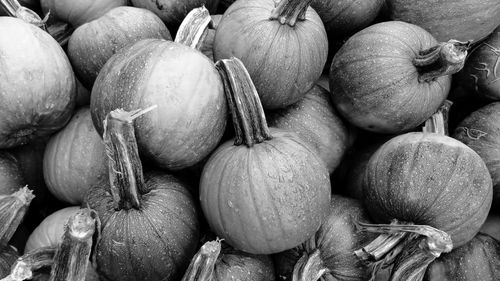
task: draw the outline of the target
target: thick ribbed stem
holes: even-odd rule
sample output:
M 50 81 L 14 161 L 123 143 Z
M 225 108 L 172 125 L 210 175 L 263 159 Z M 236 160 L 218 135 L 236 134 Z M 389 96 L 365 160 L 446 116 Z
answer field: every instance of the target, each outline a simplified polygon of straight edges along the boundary
M 66 45 L 68 43 L 69 39 L 74 31 L 74 28 L 69 24 L 64 22 L 56 21 L 46 26 L 47 32 L 62 46 Z
M 241 61 L 235 58 L 217 61 L 216 66 L 222 78 L 229 107 L 231 113 L 236 136 L 235 139 L 235 145 L 239 145 L 243 144 L 251 148 L 255 144 L 272 138 L 266 120 L 265 114 L 256 89 L 252 81 L 248 72 Z
M 313 0 L 281 0 L 273 10 L 270 16 L 270 20 L 278 20 L 282 24 L 286 24 L 290 26 L 295 26 L 296 22 L 301 20 L 305 20 L 306 12 L 312 1 Z
M 221 251 L 221 243 L 220 239 L 215 241 L 209 241 L 204 244 L 193 258 L 181 281 L 211 281 L 215 266 L 219 255 Z
M 13 235 L 17 229 L 27 211 L 32 200 L 35 196 L 31 193 L 33 192 L 26 187 L 24 187 L 10 195 L 0 196 L 0 250 L 7 245 Z
M 0 280 L 1 281 L 17 281 L 30 280 L 33 276 L 33 272 L 44 267 L 52 266 L 57 249 L 57 247 L 45 247 L 43 248 L 36 249 L 24 255 L 17 260 L 12 267 L 10 275 Z
M 389 281 L 398 281 L 402 280 L 409 281 L 419 281 L 423 280 L 424 275 L 428 266 L 436 259 L 436 256 L 425 250 L 427 242 L 427 238 L 423 237 L 411 242 L 406 246 L 404 251 L 396 258 L 392 272 L 391 277 Z
M 321 257 L 320 249 L 316 249 L 310 255 L 305 252 L 296 264 L 294 268 L 292 277 L 292 281 L 316 281 L 320 279 L 323 275 L 330 271 L 325 265 Z
M 471 42 L 461 42 L 454 40 L 449 40 L 451 41 L 439 43 L 438 45 L 426 50 L 421 51 L 419 55 L 413 60 L 413 63 L 419 72 L 419 82 L 429 82 L 434 80 L 439 77 L 456 73 L 463 68 Z
M 448 119 L 450 107 L 452 106 L 453 102 L 449 101 L 450 100 L 446 100 L 443 104 L 434 115 L 425 122 L 423 129 L 423 133 L 435 133 L 443 135 L 448 135 Z
M 117 210 L 125 209 L 126 210 L 133 208 L 139 209 L 141 205 L 140 200 L 141 193 L 146 191 L 143 174 L 142 164 L 139 156 L 133 123 L 134 119 L 155 108 L 151 107 L 145 110 L 140 110 L 129 112 L 119 109 L 113 111 L 108 113 L 104 121 L 104 132 L 103 137 L 108 161 L 110 185 L 110 190 Z
M 23 20 L 28 23 L 35 25 L 45 30 L 45 24 L 48 18 L 48 15 L 42 20 L 35 12 L 27 8 L 22 6 L 17 0 L 0 0 L 0 4 L 7 12 L 10 16 L 19 18 Z
M 182 22 L 176 34 L 175 42 L 188 46 L 195 49 L 200 50 L 203 44 L 204 38 L 207 34 L 208 28 L 212 20 L 208 10 L 203 6 L 202 7 L 191 10 Z

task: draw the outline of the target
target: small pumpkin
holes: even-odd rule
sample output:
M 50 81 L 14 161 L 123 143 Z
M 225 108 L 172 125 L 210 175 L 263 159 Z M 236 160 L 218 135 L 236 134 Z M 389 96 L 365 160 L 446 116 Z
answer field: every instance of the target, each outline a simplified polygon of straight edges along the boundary
M 105 148 L 101 138 L 96 131 L 92 122 L 90 111 L 88 107 L 84 107 L 76 111 L 76 112 L 66 127 L 50 138 L 45 150 L 43 164 L 43 169 L 45 181 L 50 192 L 60 200 L 75 205 L 81 204 L 88 190 L 93 186 L 98 184 L 107 179 L 108 174 L 107 165 L 107 159 L 105 155 Z
M 200 182 L 200 196 L 202 209 L 212 230 L 234 248 L 253 254 L 268 254 L 280 252 L 297 246 L 313 234 L 320 226 L 328 212 L 331 189 L 327 168 L 314 150 L 296 134 L 285 130 L 268 128 L 265 117 L 258 95 L 242 62 L 236 58 L 229 60 L 220 60 L 217 64 L 225 85 L 226 93 L 231 110 L 236 135 L 235 139 L 222 143 L 210 157 L 204 167 Z
M 25 180 L 23 176 L 21 168 L 16 158 L 11 154 L 6 152 L 0 151 L 0 195 L 9 195 L 16 191 L 25 184 Z
M 330 70 L 330 88 L 334 103 L 341 114 L 351 123 L 366 130 L 381 133 L 399 133 L 410 130 L 422 123 L 432 115 L 444 101 L 450 89 L 451 81 L 451 74 L 458 72 L 463 66 L 469 45 L 454 41 L 439 43 L 425 30 L 415 25 L 396 21 L 375 24 L 353 35 L 341 48 L 335 55 Z
M 143 39 L 152 38 L 170 40 L 172 39 L 170 33 L 161 20 L 153 13 L 147 10 L 133 7 L 122 6 L 111 9 L 107 13 L 96 19 L 80 26 L 75 30 L 69 40 L 68 47 L 68 55 L 78 78 L 87 88 L 91 89 L 101 69 L 110 57 L 123 47 L 129 44 L 134 43 Z
M 321 20 L 314 10 L 308 6 L 312 0 L 284 0 L 275 5 L 275 0 L 239 0 L 229 7 L 223 16 L 216 32 L 214 47 L 214 59 L 219 60 L 234 57 L 240 58 L 248 70 L 258 92 L 264 109 L 272 109 L 283 108 L 300 100 L 314 85 L 321 74 L 327 58 L 328 48 L 328 42 L 325 29 Z
M 179 31 L 175 42 L 159 39 L 146 39 L 123 48 L 110 58 L 99 74 L 92 90 L 90 107 L 94 124 L 99 134 L 103 133 L 103 121 L 107 113 L 117 108 L 129 110 L 157 105 L 158 109 L 138 120 L 135 126 L 140 153 L 161 167 L 172 170 L 178 170 L 195 165 L 208 155 L 215 148 L 222 136 L 225 128 L 227 108 L 221 80 L 212 61 L 197 50 L 186 45 L 198 46 L 199 39 L 211 20 L 207 10 L 203 8 L 194 11 Z M 198 38 L 193 42 L 187 42 L 192 38 Z M 198 20 L 196 25 L 193 20 Z
M 9 17 L 0 17 L 0 54 L 0 63 L 2 67 L 2 76 L 0 76 L 0 103 L 3 108 L 0 112 L 0 148 L 9 148 L 26 144 L 35 139 L 50 135 L 64 126 L 71 117 L 75 103 L 75 93 L 76 89 L 75 78 L 70 63 L 64 52 L 56 41 L 47 33 L 34 25 L 26 23 L 20 19 Z
M 314 86 L 300 101 L 283 109 L 268 113 L 268 124 L 272 127 L 290 130 L 296 133 L 306 141 L 309 145 L 315 149 L 320 157 L 324 162 L 329 172 L 332 173 L 339 163 L 350 144 L 351 134 L 349 126 L 339 117 L 332 104 L 329 92 L 320 86 Z
M 438 41 L 447 41 L 451 39 L 465 41 L 469 40 L 478 41 L 489 35 L 500 23 L 500 2 L 496 0 L 424 0 L 420 1 L 406 0 L 386 0 L 390 19 L 403 21 L 418 25 L 430 32 Z

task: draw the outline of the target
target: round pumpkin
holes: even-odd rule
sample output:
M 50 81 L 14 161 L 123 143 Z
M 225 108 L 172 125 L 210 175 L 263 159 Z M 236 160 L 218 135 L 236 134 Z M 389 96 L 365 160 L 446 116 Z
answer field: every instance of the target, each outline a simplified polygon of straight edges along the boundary
M 9 195 L 18 190 L 25 184 L 25 180 L 23 176 L 21 168 L 16 158 L 12 154 L 2 151 L 0 154 L 0 195 Z
M 34 25 L 26 23 L 19 19 L 10 17 L 0 17 L 0 54 L 0 63 L 2 67 L 2 74 L 0 78 L 0 102 L 1 106 L 0 115 L 0 148 L 8 148 L 23 145 L 37 138 L 50 135 L 64 126 L 70 119 L 75 103 L 75 93 L 76 89 L 75 78 L 68 59 L 59 45 L 50 35 Z
M 477 41 L 483 39 L 491 33 L 500 23 L 500 2 L 496 0 L 422 0 L 418 1 L 408 0 L 387 0 L 388 9 L 390 18 L 394 20 L 399 20 L 415 24 L 420 26 L 428 31 L 440 41 L 446 41 L 452 39 L 464 41 L 470 40 Z
M 284 129 L 295 132 L 306 141 L 309 145 L 315 149 L 320 157 L 324 162 L 329 172 L 332 173 L 339 163 L 350 144 L 350 137 L 351 133 L 348 126 L 344 121 L 340 119 L 331 102 L 330 93 L 326 90 L 319 86 L 314 86 L 300 101 L 283 109 L 268 113 L 268 124 L 272 127 Z
M 467 54 L 467 45 L 456 42 L 438 43 L 427 31 L 415 25 L 402 22 L 393 21 L 375 24 L 353 35 L 341 48 L 335 55 L 330 70 L 330 90 L 332 94 L 334 103 L 341 114 L 351 123 L 366 130 L 382 133 L 399 133 L 410 130 L 423 122 L 433 114 L 443 102 L 450 90 L 451 78 L 450 74 L 457 72 L 462 68 Z
M 87 88 L 91 89 L 101 69 L 111 56 L 124 46 L 144 39 L 151 38 L 172 40 L 170 33 L 161 20 L 153 13 L 147 10 L 133 7 L 117 7 L 110 10 L 99 18 L 79 26 L 70 37 L 68 45 L 68 55 L 78 78 Z
M 127 5 L 127 0 L 81 0 L 77 1 L 67 0 L 40 0 L 43 13 L 44 14 L 50 13 L 50 15 L 58 20 L 70 23 L 75 28 L 76 28 L 83 24 L 96 19 L 100 17 L 113 8 Z
M 73 205 L 78 205 L 82 203 L 87 192 L 91 187 L 100 183 L 108 178 L 108 168 L 105 148 L 101 138 L 97 133 L 92 122 L 90 111 L 88 107 L 84 107 L 77 111 L 66 127 L 53 136 L 52 136 L 47 145 L 44 153 L 43 168 L 45 181 L 51 193 L 60 200 Z
M 311 1 L 291 0 L 285 0 L 275 7 L 275 0 L 239 0 L 229 7 L 223 16 L 217 28 L 214 45 L 214 59 L 219 60 L 234 57 L 241 59 L 248 70 L 258 92 L 264 109 L 272 109 L 283 108 L 300 100 L 314 85 L 320 76 L 327 59 L 328 43 L 326 32 L 320 18 L 313 9 L 308 6 Z

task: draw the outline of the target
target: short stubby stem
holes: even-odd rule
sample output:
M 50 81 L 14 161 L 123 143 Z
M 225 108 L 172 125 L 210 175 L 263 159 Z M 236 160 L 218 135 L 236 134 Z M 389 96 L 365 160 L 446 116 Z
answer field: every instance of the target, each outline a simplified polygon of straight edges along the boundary
M 221 243 L 220 239 L 215 241 L 210 241 L 204 244 L 193 258 L 181 281 L 211 281 L 215 266 L 218 258 L 221 251 Z
M 312 2 L 312 0 L 281 0 L 273 10 L 270 16 L 270 20 L 278 20 L 282 24 L 286 24 L 292 27 L 297 23 L 297 21 L 305 20 L 306 12 L 308 8 Z
M 203 6 L 202 7 L 194 9 L 185 17 L 180 26 L 176 34 L 175 38 L 175 42 L 188 46 L 195 49 L 200 50 L 203 44 L 204 40 L 208 32 L 208 28 L 212 20 L 208 10 Z
M 2 279 L 0 281 L 19 281 L 28 280 L 32 279 L 34 272 L 39 269 L 46 267 L 52 266 L 57 249 L 57 247 L 45 247 L 43 248 L 39 248 L 29 252 L 19 258 L 14 264 L 9 275 Z
M 453 102 L 449 101 L 450 100 L 445 100 L 444 102 L 435 114 L 425 122 L 424 126 L 421 130 L 425 133 L 434 133 L 444 135 L 448 135 L 448 122 L 449 112 Z
M 18 191 L 10 195 L 0 196 L 0 249 L 6 246 L 17 229 L 27 211 L 32 200 L 35 197 L 31 191 L 27 187 L 23 187 Z
M 323 261 L 321 257 L 321 253 L 319 249 L 315 249 L 311 254 L 305 253 L 303 255 L 296 264 L 294 268 L 292 277 L 292 281 L 316 281 L 320 279 L 323 275 L 329 272 L 329 269 L 325 266 Z

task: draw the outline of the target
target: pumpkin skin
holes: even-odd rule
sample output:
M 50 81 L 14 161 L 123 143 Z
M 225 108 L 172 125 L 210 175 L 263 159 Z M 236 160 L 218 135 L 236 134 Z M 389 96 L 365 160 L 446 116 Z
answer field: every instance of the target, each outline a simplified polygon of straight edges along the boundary
M 410 130 L 423 122 L 433 114 L 443 102 L 449 91 L 451 83 L 451 76 L 442 76 L 430 82 L 418 82 L 419 72 L 412 62 L 419 52 L 437 45 L 437 41 L 428 32 L 417 26 L 402 22 L 383 22 L 366 28 L 352 36 L 335 55 L 330 70 L 330 87 L 334 103 L 341 114 L 351 123 L 366 130 L 381 133 L 399 133 Z
M 18 190 L 25 184 L 25 181 L 20 167 L 16 158 L 11 154 L 6 152 L 0 151 L 0 195 L 9 195 Z
M 43 14 L 47 14 L 50 10 L 50 16 L 57 19 L 71 24 L 75 29 L 83 24 L 91 21 L 97 19 L 113 8 L 127 5 L 127 0 L 82 0 L 78 1 L 66 0 L 40 0 Z
M 322 20 L 328 33 L 337 36 L 346 36 L 358 31 L 368 26 L 377 16 L 383 4 L 384 0 L 349 0 L 345 1 L 323 0 L 313 0 L 311 6 L 318 14 Z
M 91 111 L 94 125 L 101 136 L 103 129 L 102 123 L 107 113 L 117 108 L 132 110 L 158 105 L 155 110 L 133 123 L 140 153 L 150 159 L 163 168 L 177 170 L 191 166 L 199 162 L 215 148 L 222 136 L 225 128 L 227 107 L 220 77 L 212 61 L 200 52 L 186 46 L 166 40 L 146 39 L 123 48 L 108 61 L 99 74 L 91 94 Z
M 428 0 L 421 1 L 403 0 L 387 0 L 388 9 L 390 18 L 394 20 L 400 20 L 418 25 L 430 32 L 438 41 L 447 41 L 451 39 L 462 41 L 472 40 L 477 41 L 486 37 L 500 24 L 500 2 L 496 0 Z
M 424 279 L 426 281 L 471 281 L 475 280 L 488 281 L 500 280 L 500 244 L 497 240 L 486 234 L 479 233 L 467 244 L 459 248 L 455 249 L 451 252 L 443 255 L 428 266 Z
M 45 181 L 51 193 L 60 200 L 75 205 L 81 204 L 87 192 L 91 187 L 100 183 L 108 178 L 108 168 L 105 148 L 102 139 L 97 133 L 92 122 L 90 111 L 87 106 L 78 110 L 65 128 L 52 137 L 48 143 L 45 151 L 43 168 Z
M 253 254 L 268 254 L 280 252 L 297 246 L 313 234 L 320 226 L 328 212 L 330 197 L 330 184 L 328 172 L 314 150 L 304 143 L 297 134 L 287 131 L 271 128 L 272 139 L 254 145 L 251 149 L 244 145 L 235 146 L 232 141 L 225 142 L 211 155 L 203 170 L 200 182 L 200 196 L 202 209 L 212 230 L 234 248 Z
M 486 166 L 478 154 L 462 143 L 452 138 L 440 134 L 415 132 L 398 136 L 388 141 L 377 150 L 368 163 L 364 177 L 363 194 L 363 200 L 368 211 L 376 222 L 387 223 L 394 219 L 404 222 L 430 226 L 442 230 L 451 236 L 453 247 L 460 247 L 469 241 L 475 236 L 486 219 L 492 200 L 492 183 Z
M 17 251 L 13 248 L 9 246 L 6 246 L 0 249 L 0 278 L 4 278 L 8 275 L 9 275 L 11 270 L 11 266 L 14 264 L 18 257 L 18 255 Z
M 124 46 L 144 39 L 151 38 L 172 40 L 170 33 L 159 17 L 147 10 L 131 7 L 115 7 L 101 17 L 97 19 L 82 25 L 75 30 L 69 40 L 68 47 L 68 55 L 78 78 L 87 88 L 91 89 L 101 69 L 111 56 Z
M 68 59 L 59 45 L 50 35 L 34 25 L 26 23 L 20 19 L 9 17 L 0 17 L 0 31 L 2 35 L 0 39 L 0 65 L 2 65 L 2 75 L 0 79 L 0 102 L 1 106 L 0 115 L 0 148 L 9 148 L 25 144 L 36 138 L 49 135 L 63 127 L 70 119 L 75 103 L 75 93 L 76 89 L 75 78 Z M 43 79 L 37 79 L 42 75 Z
M 469 90 L 474 92 L 476 94 L 491 100 L 500 100 L 500 27 L 498 27 L 484 42 L 471 53 L 467 60 L 463 70 L 457 75 L 457 81 Z
M 122 210 L 115 210 L 112 195 L 107 191 L 109 187 L 95 187 L 88 193 L 87 202 L 91 208 L 97 211 L 102 224 L 101 238 L 96 251 L 97 272 L 110 280 L 176 280 L 187 267 L 191 258 L 195 254 L 199 233 L 199 224 L 194 201 L 184 184 L 172 176 L 155 172 L 145 174 L 145 186 L 147 190 L 142 195 L 140 211 L 136 209 Z
M 328 91 L 319 86 L 315 86 L 307 93 L 305 97 L 298 102 L 284 109 L 269 113 L 267 118 L 269 126 L 289 130 L 295 132 L 306 141 L 309 145 L 315 149 L 318 155 L 324 162 L 329 172 L 332 173 L 339 163 L 349 145 L 349 127 L 340 119 L 331 102 L 330 95 Z
M 223 16 L 216 32 L 214 47 L 214 58 L 218 60 L 236 57 L 242 61 L 250 74 L 261 100 L 264 109 L 274 109 L 283 108 L 300 100 L 314 85 L 320 76 L 327 59 L 328 47 L 328 41 L 325 30 L 320 18 L 312 8 L 308 8 L 305 21 L 297 21 L 295 27 L 283 25 L 278 21 L 269 19 L 276 2 L 272 0 L 239 0 L 229 7 Z
M 481 228 L 480 232 L 487 234 L 498 240 L 499 238 L 500 240 L 500 215 L 490 213 L 487 219 Z

